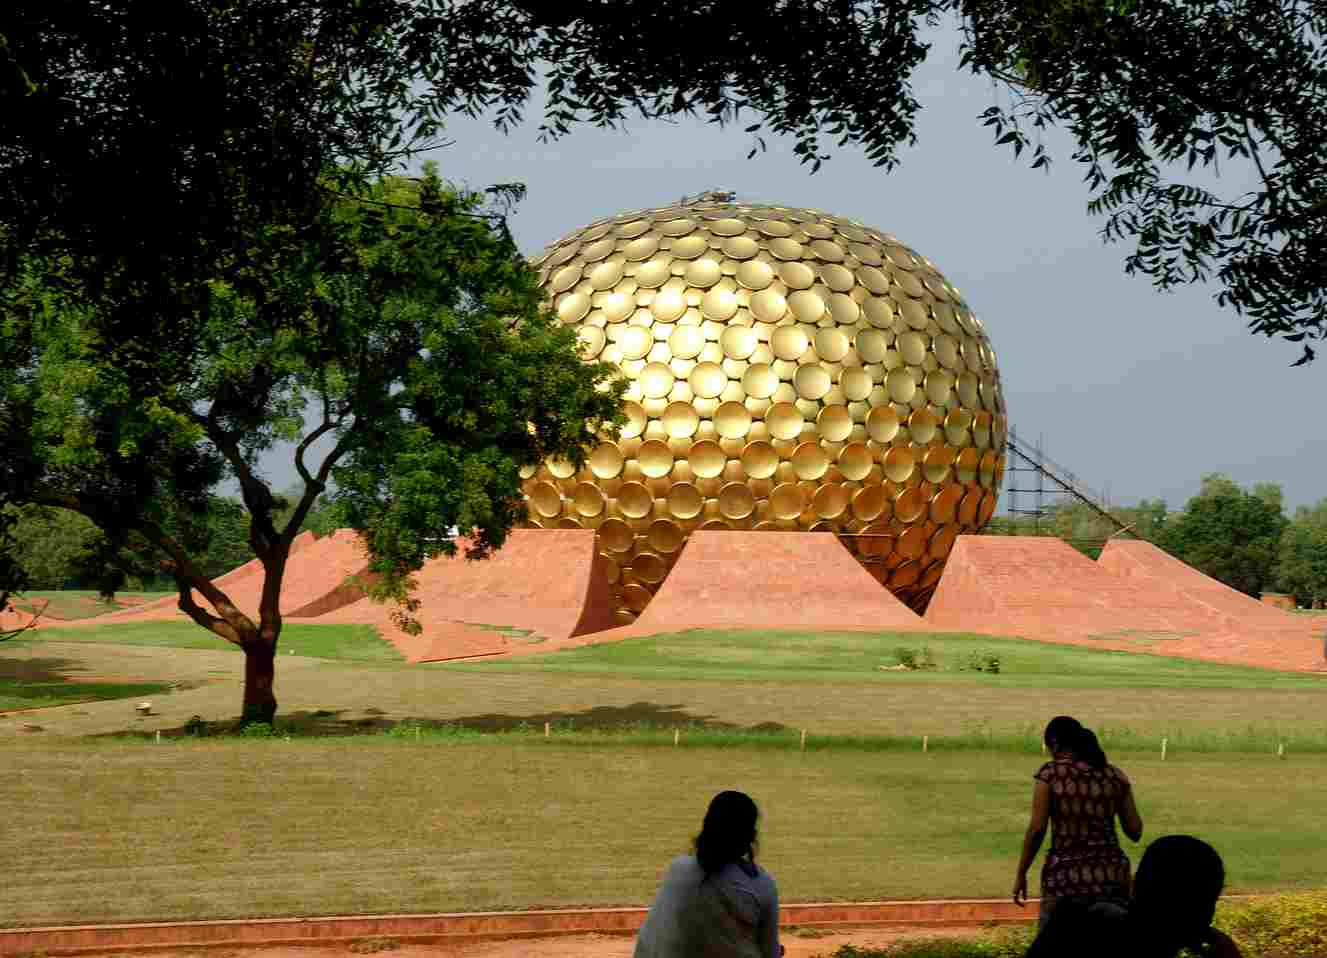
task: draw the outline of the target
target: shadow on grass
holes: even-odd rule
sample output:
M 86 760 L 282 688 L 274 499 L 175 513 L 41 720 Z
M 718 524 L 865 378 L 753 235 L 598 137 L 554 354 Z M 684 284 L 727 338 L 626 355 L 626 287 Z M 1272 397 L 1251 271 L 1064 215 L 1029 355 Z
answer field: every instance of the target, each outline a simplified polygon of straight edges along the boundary
M 397 728 L 450 729 L 495 733 L 543 729 L 545 723 L 556 730 L 615 731 L 631 728 L 669 728 L 678 727 L 765 732 L 782 732 L 788 727 L 778 723 L 766 722 L 748 726 L 716 720 L 713 716 L 688 712 L 683 705 L 638 702 L 623 706 L 596 706 L 586 709 L 517 714 L 491 713 L 444 719 L 424 717 L 387 718 L 373 709 L 366 709 L 367 717 L 353 719 L 344 715 L 345 710 L 307 710 L 278 714 L 275 725 L 277 733 L 304 737 L 342 737 L 350 735 L 385 734 Z M 208 721 L 196 716 L 181 726 L 160 730 L 162 737 L 209 736 L 223 735 L 234 730 L 238 719 Z M 119 731 L 102 733 L 92 737 L 155 737 L 157 731 L 127 728 Z
M 14 680 L 20 682 L 50 682 L 75 681 L 69 678 L 69 673 L 86 670 L 84 664 L 74 659 L 50 657 L 9 658 L 0 658 L 0 680 Z

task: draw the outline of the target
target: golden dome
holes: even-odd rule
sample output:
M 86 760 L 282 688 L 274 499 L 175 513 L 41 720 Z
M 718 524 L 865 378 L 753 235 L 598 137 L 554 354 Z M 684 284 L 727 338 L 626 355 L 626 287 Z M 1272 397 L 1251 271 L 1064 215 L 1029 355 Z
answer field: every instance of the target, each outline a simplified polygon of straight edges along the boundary
M 694 528 L 835 531 L 869 571 L 896 596 L 920 611 L 933 591 L 956 536 L 983 528 L 993 512 L 1005 464 L 1006 414 L 995 357 L 981 322 L 933 264 L 888 234 L 821 211 L 739 202 L 709 195 L 691 203 L 624 213 L 579 229 L 547 248 L 534 262 L 560 321 L 577 328 L 584 357 L 616 363 L 629 378 L 626 425 L 619 436 L 605 436 L 580 472 L 556 461 L 526 471 L 524 486 L 532 526 L 596 529 L 626 624 L 645 608 Z

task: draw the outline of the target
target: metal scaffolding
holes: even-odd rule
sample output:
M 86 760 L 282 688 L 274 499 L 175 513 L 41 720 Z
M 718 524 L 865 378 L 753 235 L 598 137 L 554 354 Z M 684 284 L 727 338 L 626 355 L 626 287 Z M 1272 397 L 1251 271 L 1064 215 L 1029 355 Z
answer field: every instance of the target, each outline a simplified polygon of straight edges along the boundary
M 1050 516 L 1047 498 L 1068 496 L 1084 504 L 1116 528 L 1112 536 L 1126 533 L 1138 537 L 1131 524 L 1125 523 L 1112 514 L 1108 496 L 1086 485 L 1074 473 L 1045 454 L 1041 436 L 1034 445 L 1029 445 L 1019 437 L 1015 429 L 1011 427 L 1007 439 L 1008 460 L 1005 476 L 1005 489 L 1007 496 L 1007 512 L 1012 516 L 1031 517 L 1035 534 L 1042 535 L 1041 522 Z

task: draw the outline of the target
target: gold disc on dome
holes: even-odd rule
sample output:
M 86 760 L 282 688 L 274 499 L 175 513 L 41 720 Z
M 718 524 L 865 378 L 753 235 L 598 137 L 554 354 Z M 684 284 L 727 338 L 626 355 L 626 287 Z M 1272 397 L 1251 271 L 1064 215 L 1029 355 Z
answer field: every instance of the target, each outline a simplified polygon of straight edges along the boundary
M 688 377 L 688 382 L 692 391 L 695 396 L 706 399 L 711 399 L 719 396 L 727 385 L 727 377 L 720 365 L 712 362 L 701 362 L 694 367 Z
M 633 575 L 645 583 L 656 584 L 662 582 L 668 570 L 668 564 L 658 555 L 648 552 L 643 552 L 632 558 L 630 567 Z
M 896 314 L 891 301 L 880 297 L 869 297 L 862 302 L 861 307 L 866 319 L 872 326 L 882 329 L 889 329 L 893 324 Z
M 813 325 L 823 317 L 826 311 L 826 303 L 818 294 L 811 290 L 799 290 L 792 293 L 787 299 L 789 309 L 798 322 Z
M 781 260 L 794 262 L 800 260 L 804 251 L 802 244 L 794 239 L 783 237 L 779 237 L 771 240 L 768 247 L 771 254 Z
M 705 521 L 698 527 L 698 531 L 730 531 L 733 527 L 726 521 L 719 518 L 713 518 Z
M 701 304 L 702 314 L 707 318 L 721 322 L 726 321 L 735 315 L 739 306 L 736 294 L 731 291 L 720 286 L 709 290 L 705 295 Z
M 664 285 L 671 277 L 672 260 L 666 257 L 660 257 L 640 265 L 636 270 L 633 277 L 638 286 L 644 289 L 653 289 Z
M 816 480 L 824 475 L 830 464 L 830 459 L 817 441 L 807 441 L 799 444 L 794 451 L 790 460 L 794 471 L 798 479 L 805 481 Z
M 850 295 L 842 293 L 835 293 L 830 298 L 829 307 L 831 316 L 836 323 L 846 326 L 854 325 L 859 321 L 861 312 L 860 306 Z
M 624 603 L 630 611 L 638 614 L 646 608 L 652 596 L 648 589 L 637 583 L 630 583 L 622 588 L 620 593 Z
M 707 289 L 718 283 L 723 277 L 722 269 L 716 260 L 708 258 L 701 258 L 688 264 L 684 273 L 684 278 L 688 285 L 701 289 Z
M 952 374 L 942 369 L 935 369 L 925 375 L 924 389 L 929 400 L 936 405 L 944 405 L 949 399 L 952 393 L 955 380 Z
M 938 446 L 928 450 L 923 459 L 923 476 L 926 481 L 935 484 L 943 483 L 948 477 L 955 457 L 954 451 L 948 447 Z
M 598 479 L 612 479 L 620 474 L 624 465 L 624 458 L 617 444 L 605 441 L 600 443 L 593 451 L 588 458 L 588 464 L 591 471 Z
M 622 484 L 617 494 L 617 506 L 619 511 L 628 518 L 635 519 L 643 518 L 651 513 L 653 508 L 653 497 L 647 487 L 640 482 L 630 481 Z
M 687 308 L 684 296 L 679 291 L 666 288 L 658 293 L 651 302 L 649 308 L 655 319 L 664 323 L 671 323 L 683 316 Z
M 767 219 L 759 221 L 756 225 L 757 229 L 763 234 L 767 236 L 776 238 L 790 236 L 794 229 L 787 224 L 776 219 Z
M 837 483 L 828 483 L 821 486 L 816 490 L 812 499 L 812 508 L 818 517 L 824 519 L 835 519 L 842 515 L 848 507 L 849 499 L 849 490 Z
M 660 222 L 655 227 L 663 236 L 674 237 L 684 236 L 693 232 L 697 227 L 696 220 L 683 217 Z
M 752 421 L 751 415 L 743 403 L 736 401 L 728 401 L 721 404 L 714 412 L 713 419 L 715 429 L 721 437 L 729 439 L 739 439 L 746 436 Z
M 651 439 L 644 442 L 637 453 L 637 460 L 644 475 L 649 478 L 660 478 L 667 475 L 671 472 L 674 462 L 673 454 L 666 443 L 657 439 Z
M 665 409 L 661 417 L 662 426 L 667 435 L 673 438 L 688 438 L 694 435 L 700 423 L 700 417 L 691 403 L 678 401 L 670 403 Z
M 869 374 L 860 367 L 846 367 L 840 372 L 839 385 L 848 401 L 862 401 L 868 398 L 874 386 L 874 382 Z
M 605 520 L 598 528 L 598 536 L 605 549 L 611 552 L 621 553 L 626 552 L 634 546 L 634 533 L 630 526 L 620 518 L 613 517 Z
M 740 461 L 744 472 L 750 479 L 768 479 L 774 475 L 780 461 L 778 453 L 770 443 L 762 440 L 746 443 L 741 453 Z
M 708 225 L 709 230 L 717 236 L 730 237 L 739 235 L 746 230 L 746 223 L 741 219 L 729 217 L 711 221 Z
M 977 516 L 984 493 L 978 489 L 971 489 L 966 491 L 959 505 L 957 517 L 959 525 L 970 528 L 975 528 L 977 521 Z
M 670 487 L 666 502 L 666 507 L 670 515 L 677 519 L 684 520 L 692 519 L 701 514 L 704 504 L 704 497 L 696 486 L 688 482 L 677 482 Z
M 841 330 L 836 328 L 821 328 L 814 335 L 814 345 L 817 353 L 822 361 L 834 363 L 841 362 L 849 353 L 851 346 L 848 335 Z
M 821 266 L 821 276 L 824 283 L 831 290 L 838 293 L 845 293 L 851 290 L 855 284 L 854 273 L 842 266 L 834 264 Z
M 830 240 L 813 240 L 809 245 L 812 253 L 818 258 L 827 262 L 836 263 L 842 261 L 846 255 L 842 247 Z
M 675 380 L 671 369 L 665 363 L 648 363 L 640 372 L 637 380 L 640 385 L 643 395 L 647 398 L 662 398 L 667 396 L 672 389 Z
M 626 439 L 633 438 L 640 435 L 644 431 L 648 418 L 644 410 L 638 403 L 628 401 L 623 403 L 623 411 L 627 421 L 623 426 L 619 438 Z
M 776 290 L 770 289 L 765 289 L 750 296 L 750 310 L 752 314 L 758 321 L 771 324 L 779 322 L 787 312 L 788 306 L 784 295 Z
M 928 555 L 933 558 L 943 560 L 950 552 L 960 530 L 957 525 L 948 525 L 940 529 L 932 538 L 928 547 Z
M 633 325 L 623 328 L 617 339 L 617 344 L 622 353 L 623 358 L 629 360 L 636 360 L 645 358 L 651 350 L 654 341 L 650 329 L 646 327 Z
M 718 497 L 718 504 L 721 514 L 730 520 L 740 520 L 749 517 L 755 509 L 755 500 L 750 488 L 743 482 L 730 482 L 720 489 Z
M 577 263 L 562 268 L 554 272 L 548 283 L 549 289 L 554 293 L 561 293 L 574 287 L 581 279 L 583 272 L 583 267 Z
M 596 263 L 608 257 L 616 249 L 616 241 L 612 238 L 595 241 L 582 248 L 581 254 L 587 263 Z
M 726 357 L 735 360 L 745 360 L 749 358 L 760 343 L 754 328 L 747 326 L 727 326 L 720 337 L 720 344 Z
M 572 505 L 576 512 L 582 516 L 591 517 L 601 515 L 606 505 L 604 496 L 599 487 L 590 482 L 579 482 L 575 488 L 572 498 Z
M 579 353 L 584 360 L 588 361 L 597 357 L 602 350 L 606 342 L 606 336 L 602 328 L 591 326 L 582 326 L 577 329 L 578 347 Z
M 864 364 L 880 364 L 884 359 L 889 349 L 889 340 L 886 335 L 877 329 L 864 328 L 857 331 L 856 338 L 856 349 L 859 357 Z
M 810 267 L 800 262 L 786 262 L 779 264 L 777 270 L 780 278 L 789 289 L 808 289 L 814 284 L 816 276 Z
M 912 412 L 908 419 L 908 426 L 909 434 L 913 441 L 920 445 L 927 445 L 937 436 L 939 421 L 937 416 L 927 408 L 923 407 Z
M 927 553 L 928 541 L 926 534 L 921 526 L 914 526 L 902 534 L 895 545 L 895 549 L 898 554 L 909 560 L 919 559 Z
M 702 478 L 713 478 L 721 475 L 726 463 L 726 455 L 716 441 L 706 439 L 694 442 L 691 447 L 687 457 L 691 469 L 695 476 Z
M 722 248 L 725 255 L 734 260 L 747 260 L 756 255 L 759 250 L 759 244 L 749 236 L 733 236 L 724 241 Z
M 650 526 L 647 532 L 647 540 L 652 547 L 661 553 L 668 554 L 678 552 L 685 540 L 685 534 L 679 525 L 674 521 L 667 519 L 656 519 Z
M 906 367 L 899 367 L 889 371 L 886 378 L 885 386 L 891 399 L 896 402 L 908 403 L 916 393 L 917 389 L 916 382 L 910 369 Z
M 800 397 L 809 400 L 819 400 L 827 394 L 833 385 L 831 376 L 824 366 L 816 364 L 799 365 L 794 375 L 794 385 Z
M 772 396 L 779 384 L 778 376 L 769 364 L 753 363 L 743 373 L 741 382 L 744 390 L 749 396 L 758 399 L 767 399 Z
M 622 250 L 623 254 L 628 261 L 646 261 L 658 251 L 660 239 L 653 235 L 644 235 L 627 243 Z
M 959 504 L 966 492 L 961 485 L 951 484 L 944 486 L 931 502 L 930 507 L 930 519 L 943 527 L 954 521 L 957 515 Z
M 538 514 L 545 518 L 553 518 L 559 515 L 562 509 L 562 502 L 560 493 L 556 485 L 546 481 L 542 481 L 533 484 L 530 488 L 528 497 L 531 505 Z
M 902 523 L 913 523 L 925 513 L 928 503 L 920 487 L 910 487 L 895 500 L 893 505 L 895 518 Z
M 589 280 L 594 290 L 603 291 L 611 289 L 623 278 L 623 266 L 620 262 L 610 261 L 596 266 L 589 274 Z
M 588 314 L 591 306 L 590 297 L 584 293 L 570 293 L 560 299 L 557 308 L 559 320 L 568 325 L 578 322 Z
M 668 346 L 673 357 L 677 359 L 693 359 L 703 350 L 706 340 L 701 326 L 678 326 L 674 327 L 669 335 Z
M 771 492 L 768 500 L 771 515 L 777 519 L 788 520 L 795 519 L 800 516 L 804 508 L 804 497 L 801 489 L 796 483 L 788 482 L 776 486 Z
M 774 278 L 774 269 L 767 263 L 760 260 L 748 260 L 738 267 L 735 277 L 742 286 L 753 291 L 763 290 L 770 285 Z
M 885 477 L 895 483 L 904 483 L 912 476 L 915 466 L 915 459 L 913 453 L 907 448 L 900 446 L 895 446 L 888 449 L 883 458 L 882 464 Z
M 819 412 L 816 422 L 817 430 L 822 440 L 834 442 L 839 442 L 847 439 L 852 434 L 853 422 L 851 414 L 847 408 L 841 405 L 827 405 Z
M 805 331 L 800 326 L 781 326 L 776 328 L 771 336 L 770 345 L 776 357 L 788 361 L 796 360 L 806 351 L 809 345 L 809 340 Z
M 888 406 L 879 406 L 872 409 L 867 416 L 865 424 L 870 437 L 877 442 L 884 443 L 890 442 L 898 433 L 900 426 L 899 416 L 893 408 Z
M 966 485 L 976 482 L 980 452 L 974 448 L 969 447 L 962 450 L 955 461 L 954 467 L 957 480 Z
M 616 291 L 608 294 L 600 308 L 603 312 L 606 320 L 611 323 L 623 322 L 634 314 L 636 307 L 635 298 L 619 291 Z
M 897 337 L 896 346 L 905 363 L 909 365 L 921 365 L 927 353 L 928 338 L 923 333 L 915 331 L 908 331 Z
M 765 416 L 765 422 L 772 436 L 779 439 L 792 439 L 799 436 L 805 421 L 802 412 L 791 402 L 779 402 L 770 407 Z
M 874 464 L 874 457 L 870 449 L 863 442 L 850 442 L 839 452 L 837 463 L 839 469 L 845 479 L 852 481 L 859 481 L 865 479 L 869 474 Z
M 851 505 L 853 516 L 859 520 L 866 522 L 872 521 L 881 515 L 887 502 L 884 488 L 879 485 L 868 485 L 856 491 L 853 495 Z
M 886 295 L 891 284 L 887 276 L 880 270 L 871 265 L 864 265 L 857 269 L 856 276 L 865 288 L 877 295 Z
M 685 260 L 692 260 L 706 252 L 709 247 L 706 238 L 702 235 L 693 235 L 674 240 L 668 252 L 675 258 Z

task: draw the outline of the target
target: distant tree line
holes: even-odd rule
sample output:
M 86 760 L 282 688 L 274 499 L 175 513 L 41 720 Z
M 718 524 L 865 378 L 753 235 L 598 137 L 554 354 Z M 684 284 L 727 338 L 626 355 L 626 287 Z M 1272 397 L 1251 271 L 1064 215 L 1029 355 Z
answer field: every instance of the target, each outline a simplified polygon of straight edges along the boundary
M 1171 512 L 1163 500 L 1142 500 L 1135 506 L 1110 510 L 1136 537 L 1146 539 L 1181 560 L 1233 588 L 1255 597 L 1264 591 L 1291 594 L 1301 608 L 1327 605 L 1327 497 L 1312 506 L 1300 506 L 1292 516 L 1286 516 L 1281 485 L 1264 481 L 1245 490 L 1225 474 L 1204 475 L 1199 493 L 1190 499 L 1183 511 Z M 1045 516 L 998 516 L 985 531 L 998 535 L 1053 535 L 1064 539 L 1094 560 L 1117 528 L 1084 504 L 1066 500 L 1047 508 Z
M 4 507 L 11 522 L 14 556 L 27 573 L 26 588 L 31 591 L 68 589 L 97 590 L 107 595 L 119 591 L 174 591 L 175 583 L 170 571 L 161 567 L 161 555 L 154 550 L 137 551 L 124 547 L 109 555 L 110 541 L 88 518 L 70 511 L 30 505 Z M 248 539 L 250 518 L 238 498 L 213 495 L 206 514 L 210 533 L 206 550 L 197 560 L 205 575 L 213 579 L 254 558 Z M 302 527 L 322 537 L 338 527 L 330 506 L 319 500 L 305 519 Z M 277 510 L 277 519 L 283 523 L 294 511 L 299 496 L 291 491 L 280 497 L 284 505 Z

